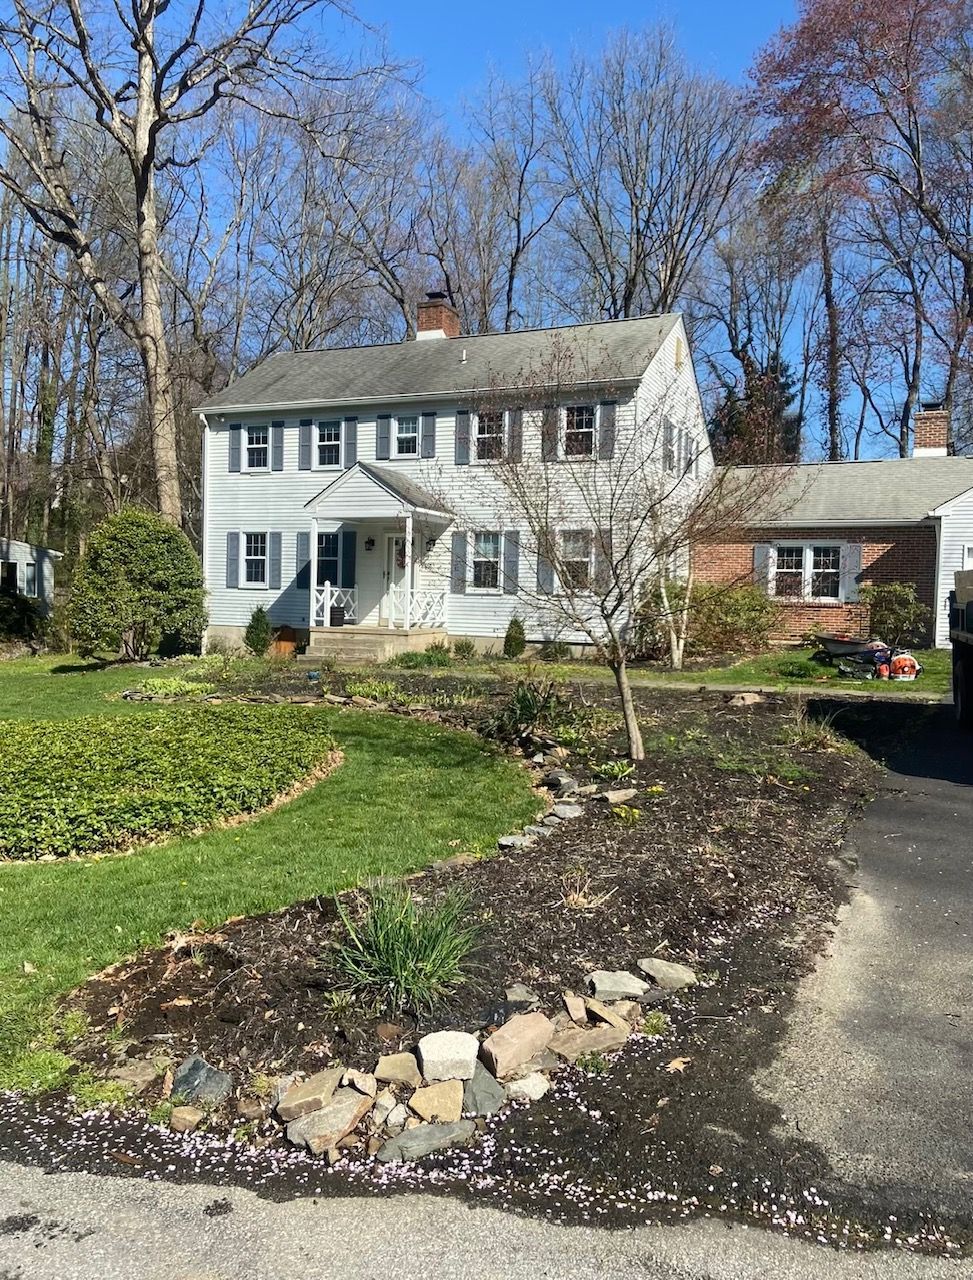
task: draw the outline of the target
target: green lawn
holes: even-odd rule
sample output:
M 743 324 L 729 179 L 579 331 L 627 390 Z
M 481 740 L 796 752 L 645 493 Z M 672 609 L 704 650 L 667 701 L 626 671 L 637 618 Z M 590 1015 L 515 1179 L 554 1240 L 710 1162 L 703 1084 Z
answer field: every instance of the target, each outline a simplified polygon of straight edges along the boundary
M 0 865 L 0 1088 L 22 1082 L 30 1063 L 16 1058 L 55 999 L 97 970 L 198 920 L 217 925 L 230 916 L 268 911 L 319 894 L 329 894 L 381 873 L 402 873 L 462 850 L 489 851 L 498 836 L 527 822 L 539 808 L 525 775 L 513 762 L 490 752 L 474 737 L 419 722 L 372 713 L 340 712 L 323 708 L 312 713 L 326 716 L 345 758 L 334 774 L 295 801 L 249 824 L 101 860 Z M 135 683 L 135 673 L 118 668 L 58 675 L 52 664 L 0 663 L 0 718 L 82 714 L 112 706 L 152 716 L 153 704 L 107 703 L 103 695 Z

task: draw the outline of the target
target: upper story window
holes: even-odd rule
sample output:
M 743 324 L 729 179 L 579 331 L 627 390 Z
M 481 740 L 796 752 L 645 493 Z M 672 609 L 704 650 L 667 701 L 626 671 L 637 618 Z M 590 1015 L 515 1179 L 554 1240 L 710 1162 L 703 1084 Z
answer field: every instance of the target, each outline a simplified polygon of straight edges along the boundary
M 318 459 L 318 466 L 322 468 L 338 468 L 341 463 L 341 443 L 342 425 L 340 420 L 327 420 L 318 423 L 318 437 L 317 441 Z
M 841 585 L 841 545 L 782 544 L 775 547 L 770 576 L 770 594 L 782 599 L 838 601 L 842 598 Z
M 477 531 L 473 533 L 472 562 L 472 586 L 473 590 L 495 591 L 500 588 L 501 534 L 496 531 Z
M 478 461 L 501 460 L 504 452 L 505 414 L 503 410 L 491 410 L 478 413 L 476 419 L 475 437 L 476 457 Z
M 564 530 L 561 534 L 561 567 L 562 585 L 567 590 L 583 590 L 590 586 L 593 578 L 592 566 L 593 548 L 593 538 L 590 530 Z
M 564 453 L 566 457 L 593 457 L 595 453 L 596 410 L 594 405 L 583 405 L 581 406 L 566 406 L 565 414 Z
M 399 415 L 395 421 L 394 448 L 395 456 L 400 457 L 419 456 L 419 415 Z
M 247 586 L 266 586 L 268 579 L 268 537 L 266 532 L 248 532 L 244 535 L 244 581 Z
M 247 428 L 247 446 L 246 453 L 248 470 L 269 469 L 269 427 L 265 426 L 251 426 Z

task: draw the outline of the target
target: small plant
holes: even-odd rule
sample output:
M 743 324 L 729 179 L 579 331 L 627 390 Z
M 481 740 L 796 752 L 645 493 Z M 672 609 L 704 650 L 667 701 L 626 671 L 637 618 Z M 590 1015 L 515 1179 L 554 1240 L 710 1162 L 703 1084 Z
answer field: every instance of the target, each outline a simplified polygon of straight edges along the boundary
M 478 928 L 466 920 L 469 904 L 466 896 L 452 891 L 436 903 L 420 904 L 405 885 L 381 883 L 370 892 L 362 917 L 355 922 L 345 904 L 338 902 L 338 910 L 349 940 L 338 949 L 337 961 L 352 990 L 365 992 L 380 1000 L 389 1011 L 429 1011 L 464 981 L 463 964 L 476 942 Z
M 476 647 L 474 641 L 470 638 L 459 638 L 453 642 L 452 650 L 455 658 L 459 661 L 465 662 L 473 660 L 476 655 Z
M 439 668 L 449 667 L 452 662 L 452 655 L 448 644 L 441 642 L 435 642 L 422 651 L 411 651 L 402 653 L 391 659 L 388 665 L 394 667 L 408 669 Z
M 602 778 L 611 781 L 619 781 L 632 774 L 636 768 L 632 762 L 619 759 L 615 759 L 592 765 L 592 771 Z
M 932 617 L 931 610 L 917 599 L 915 585 L 903 583 L 890 583 L 865 587 L 860 593 L 860 599 L 869 611 L 869 630 L 872 635 L 878 637 L 894 648 L 921 642 L 928 632 Z
M 554 639 L 546 639 L 537 648 L 536 655 L 539 660 L 550 663 L 565 662 L 571 655 L 571 648 L 569 644 L 563 641 Z
M 813 751 L 827 751 L 847 754 L 853 749 L 851 743 L 834 728 L 837 712 L 819 719 L 813 718 L 808 713 L 807 706 L 802 701 L 796 709 L 793 720 L 785 726 L 780 736 L 782 745 Z
M 616 891 L 617 886 L 605 892 L 597 893 L 593 891 L 591 877 L 581 868 L 567 872 L 562 878 L 563 892 L 563 904 L 570 909 L 586 911 L 595 910 L 604 905 Z
M 268 652 L 273 640 L 273 627 L 267 610 L 262 606 L 256 606 L 253 611 L 245 631 L 244 640 L 247 649 L 256 657 L 264 657 Z
M 513 740 L 543 729 L 549 729 L 556 724 L 563 723 L 565 707 L 552 681 L 519 680 L 490 727 L 495 736 L 505 740 Z
M 163 1128 L 168 1128 L 172 1112 L 174 1108 L 171 1100 L 160 1100 L 153 1104 L 147 1111 L 147 1119 L 150 1123 Z
M 139 692 L 173 698 L 202 698 L 216 691 L 216 685 L 208 682 L 188 680 L 177 676 L 152 678 L 141 681 L 136 687 Z
M 641 818 L 641 811 L 639 808 L 630 806 L 625 804 L 620 804 L 612 807 L 611 811 L 614 817 L 622 826 L 629 827 L 633 827 L 637 825 Z
M 519 617 L 513 616 L 510 620 L 507 627 L 503 645 L 503 653 L 505 658 L 512 660 L 520 657 L 526 649 L 526 637 L 523 623 Z
M 606 1074 L 610 1068 L 609 1060 L 600 1052 L 590 1052 L 580 1056 L 576 1062 L 576 1066 L 588 1075 L 599 1076 Z
M 345 687 L 349 696 L 355 696 L 381 702 L 386 702 L 395 699 L 399 690 L 393 681 L 385 681 L 374 678 L 367 677 L 357 680 L 348 681 Z
M 654 1010 L 647 1013 L 642 1021 L 640 1029 L 643 1034 L 654 1037 L 662 1036 L 669 1029 L 670 1021 L 669 1016 L 658 1010 Z

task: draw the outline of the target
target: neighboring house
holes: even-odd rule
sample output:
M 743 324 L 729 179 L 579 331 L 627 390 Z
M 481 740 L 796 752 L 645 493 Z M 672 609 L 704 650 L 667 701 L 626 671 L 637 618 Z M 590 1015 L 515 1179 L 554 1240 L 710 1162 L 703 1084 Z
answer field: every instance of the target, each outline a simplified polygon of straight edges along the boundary
M 694 553 L 698 580 L 713 583 L 753 579 L 781 605 L 781 621 L 776 640 L 797 640 L 809 632 L 859 634 L 868 627 L 867 611 L 858 599 L 861 586 L 902 582 L 915 586 L 918 597 L 934 614 L 929 640 L 940 647 L 948 644 L 948 596 L 956 569 L 973 568 L 973 458 L 948 456 L 949 414 L 937 406 L 926 406 L 915 418 L 915 450 L 908 459 L 807 464 L 786 471 L 780 490 L 769 499 L 775 516 Z M 738 468 L 744 480 L 750 468 Z
M 398 344 L 280 354 L 266 360 L 199 408 L 204 427 L 204 559 L 211 637 L 239 641 L 255 606 L 267 606 L 273 620 L 332 647 L 350 636 L 327 633 L 333 622 L 397 640 L 398 647 L 422 647 L 436 637 L 471 637 L 484 648 L 502 637 L 513 614 L 522 616 L 530 639 L 545 638 L 545 621 L 525 607 L 523 586 L 543 573 L 496 473 L 496 461 L 588 465 L 596 478 L 635 431 L 658 431 L 658 466 L 700 484 L 713 468 L 704 417 L 681 317 L 669 315 L 522 332 L 460 337 L 458 315 L 440 294 L 419 305 L 416 339 Z M 592 572 L 593 533 L 580 510 L 554 532 L 578 557 L 577 573 Z M 557 404 L 543 404 L 545 386 L 525 386 L 525 370 L 541 370 L 568 351 L 573 375 L 557 385 Z
M 54 572 L 55 562 L 63 557 L 61 553 L 48 548 L 19 541 L 0 538 L 0 590 L 17 592 L 36 601 L 44 613 L 50 612 L 54 601 Z

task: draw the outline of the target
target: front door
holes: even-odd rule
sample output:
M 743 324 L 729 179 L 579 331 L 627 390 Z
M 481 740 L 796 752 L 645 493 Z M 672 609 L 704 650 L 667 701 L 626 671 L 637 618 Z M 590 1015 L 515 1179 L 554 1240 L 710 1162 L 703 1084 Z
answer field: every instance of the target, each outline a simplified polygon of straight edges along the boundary
M 400 535 L 386 535 L 386 557 L 384 575 L 384 620 L 391 625 L 401 626 L 404 622 L 404 592 L 406 561 L 406 538 Z

